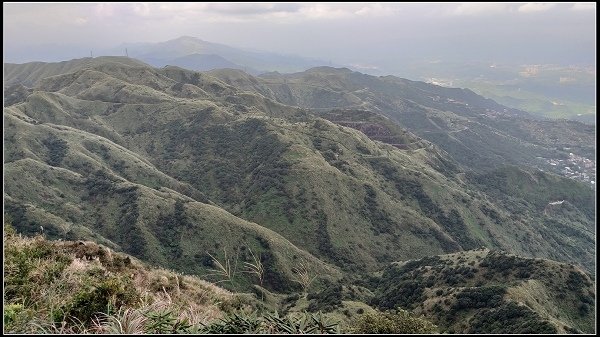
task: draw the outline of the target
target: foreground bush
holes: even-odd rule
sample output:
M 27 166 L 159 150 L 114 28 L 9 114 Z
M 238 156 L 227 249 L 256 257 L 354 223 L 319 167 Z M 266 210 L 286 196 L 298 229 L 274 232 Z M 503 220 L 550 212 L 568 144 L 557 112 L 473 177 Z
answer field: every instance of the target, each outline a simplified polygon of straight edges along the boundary
M 242 313 L 233 313 L 202 329 L 201 332 L 218 334 L 223 333 L 229 334 L 248 333 L 302 334 L 310 333 L 323 334 L 329 334 L 340 333 L 339 323 L 331 321 L 320 312 L 315 314 L 305 313 L 296 315 L 290 314 L 284 317 L 280 317 L 277 312 L 273 313 L 268 313 L 261 317 L 254 314 L 247 315 Z
M 225 311 L 248 306 L 245 302 L 228 292 L 196 277 L 186 276 L 162 269 L 153 269 L 126 255 L 112 251 L 92 242 L 50 241 L 40 236 L 29 238 L 17 234 L 11 226 L 5 224 L 3 237 L 4 249 L 4 288 L 3 333 L 75 333 L 110 332 L 109 323 L 120 325 L 119 330 L 141 332 L 183 332 L 188 326 L 207 324 L 223 316 Z
M 365 334 L 420 334 L 433 333 L 437 332 L 437 327 L 426 319 L 413 316 L 410 312 L 400 309 L 394 310 L 383 312 L 368 313 L 361 316 L 352 327 L 354 333 Z

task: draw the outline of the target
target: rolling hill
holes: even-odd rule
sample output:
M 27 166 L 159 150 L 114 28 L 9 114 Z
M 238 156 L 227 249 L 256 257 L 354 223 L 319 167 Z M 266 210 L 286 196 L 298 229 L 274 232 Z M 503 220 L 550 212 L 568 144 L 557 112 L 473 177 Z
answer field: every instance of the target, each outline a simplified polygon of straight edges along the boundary
M 326 67 L 289 75 L 270 73 L 258 78 L 231 68 L 202 73 L 171 66 L 157 69 L 132 59 L 115 57 L 75 60 L 59 64 L 6 65 L 4 123 L 5 212 L 19 232 L 31 235 L 41 231 L 53 239 L 92 240 L 155 265 L 202 276 L 213 281 L 224 281 L 211 274 L 213 256 L 232 264 L 252 261 L 255 253 L 265 267 L 264 290 L 278 294 L 300 292 L 297 265 L 308 264 L 320 284 L 360 279 L 395 262 L 468 251 L 484 247 L 532 258 L 543 258 L 574 264 L 593 275 L 595 271 L 594 191 L 582 183 L 525 166 L 535 164 L 535 156 L 565 154 L 554 143 L 568 144 L 582 156 L 593 150 L 591 130 L 531 118 L 521 111 L 509 109 L 464 90 L 442 88 L 392 77 L 377 77 Z M 240 272 L 223 285 L 232 290 L 252 290 L 253 275 Z M 560 324 L 586 332 L 588 324 L 551 316 L 556 331 L 564 331 Z M 456 323 L 439 319 L 438 324 L 463 331 Z M 552 139 L 543 136 L 547 129 L 558 131 Z
M 546 170 L 550 169 L 548 164 L 535 157 L 552 158 L 566 158 L 569 152 L 560 149 L 564 147 L 573 148 L 572 152 L 594 160 L 594 133 L 595 127 L 576 122 L 544 120 L 519 110 L 508 108 L 477 95 L 468 89 L 446 88 L 430 84 L 403 79 L 393 76 L 374 76 L 358 73 L 345 68 L 317 67 L 300 73 L 288 74 L 270 73 L 261 75 L 259 83 L 241 81 L 247 75 L 239 74 L 236 84 L 247 90 L 257 92 L 281 103 L 303 107 L 318 112 L 326 112 L 332 109 L 359 109 L 373 111 L 388 117 L 396 123 L 419 136 L 436 144 L 465 166 L 475 169 L 489 169 L 499 165 L 509 164 L 534 166 Z M 211 74 L 229 83 L 235 78 L 230 71 L 215 70 Z M 557 126 L 550 139 L 543 139 L 542 135 L 550 135 L 543 130 Z
M 528 259 L 497 251 L 475 250 L 392 264 L 373 282 L 375 291 L 372 304 L 380 308 L 393 308 L 400 306 L 432 319 L 443 331 L 450 333 L 593 333 L 595 329 L 594 307 L 595 303 L 594 283 L 585 272 L 572 266 L 543 259 Z
M 373 140 L 362 132 L 315 117 L 300 109 L 274 101 L 261 94 L 249 93 L 242 84 L 233 86 L 212 76 L 170 67 L 159 70 L 144 66 L 129 66 L 107 59 L 96 66 L 42 79 L 25 101 L 6 108 L 5 118 L 10 128 L 5 136 L 9 149 L 7 167 L 18 172 L 29 167 L 23 161 L 34 160 L 48 166 L 60 166 L 87 176 L 91 173 L 106 169 L 110 175 L 141 186 L 142 196 L 145 189 L 175 188 L 196 201 L 210 201 L 231 213 L 277 232 L 302 249 L 345 268 L 372 269 L 382 262 L 423 256 L 422 247 L 427 246 L 430 252 L 446 253 L 483 245 L 532 255 L 559 258 L 561 254 L 590 268 L 591 247 L 565 254 L 555 252 L 569 247 L 559 230 L 546 219 L 536 217 L 547 203 L 567 197 L 583 215 L 576 220 L 588 222 L 582 226 L 573 225 L 575 231 L 588 238 L 591 234 L 584 231 L 595 214 L 587 203 L 594 196 L 591 190 L 573 199 L 564 190 L 587 190 L 573 181 L 559 179 L 563 184 L 532 207 L 526 207 L 516 215 L 492 201 L 499 199 L 475 183 L 462 177 L 463 168 L 448 153 L 410 133 L 397 141 L 406 144 L 422 144 L 416 148 L 403 149 Z M 528 236 L 546 235 L 554 231 L 553 240 L 532 245 Z M 61 161 L 52 160 L 50 152 L 60 146 L 67 148 Z M 31 193 L 21 193 L 21 201 L 31 199 Z M 356 112 L 350 111 L 344 119 L 352 119 Z M 7 186 L 8 195 L 12 197 L 13 186 Z M 516 246 L 518 235 L 525 235 Z

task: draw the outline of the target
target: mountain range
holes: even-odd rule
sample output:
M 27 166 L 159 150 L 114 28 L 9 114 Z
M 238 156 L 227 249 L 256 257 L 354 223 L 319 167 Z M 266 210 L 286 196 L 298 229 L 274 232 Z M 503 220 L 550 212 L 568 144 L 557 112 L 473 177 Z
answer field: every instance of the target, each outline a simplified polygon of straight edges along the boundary
M 41 232 L 53 239 L 92 240 L 150 263 L 217 281 L 211 256 L 249 263 L 256 254 L 265 267 L 263 290 L 284 295 L 300 291 L 297 265 L 309 265 L 325 290 L 329 283 L 355 287 L 370 295 L 350 297 L 382 308 L 399 306 L 423 313 L 449 332 L 504 332 L 485 317 L 517 312 L 540 329 L 524 332 L 581 330 L 591 332 L 588 281 L 595 273 L 595 193 L 588 180 L 579 181 L 552 173 L 552 160 L 568 160 L 574 156 L 595 162 L 595 127 L 577 122 L 547 120 L 501 105 L 465 89 L 446 88 L 391 76 L 370 76 L 344 68 L 318 67 L 295 73 L 270 72 L 255 76 L 239 69 L 221 69 L 199 72 L 157 62 L 161 69 L 128 57 L 97 57 L 55 63 L 4 64 L 5 213 L 19 232 L 31 235 Z M 506 260 L 510 278 L 476 276 L 479 286 L 469 281 L 436 281 L 418 298 L 401 298 L 389 305 L 389 290 L 399 295 L 417 286 L 393 270 L 396 261 L 418 260 L 433 268 L 411 269 L 416 279 L 456 273 L 440 264 L 442 260 L 461 259 L 467 264 L 474 255 L 473 267 L 493 258 Z M 537 264 L 550 265 L 567 280 L 571 269 L 584 281 L 566 296 L 580 296 L 588 308 L 581 312 L 574 308 L 543 311 L 547 303 L 558 306 L 557 291 Z M 195 58 L 229 64 L 211 54 L 225 55 L 208 49 L 193 58 L 163 44 L 161 60 L 178 59 L 192 69 Z M 230 285 L 238 290 L 252 289 L 253 277 L 240 273 Z M 469 312 L 465 327 L 440 311 Z M 151 52 L 150 46 L 127 46 L 131 56 Z M 481 296 L 473 292 L 483 292 L 484 302 L 466 305 L 459 299 Z M 256 58 L 256 70 L 279 61 Z M 197 51 L 199 42 L 191 38 L 185 53 Z M 491 253 L 477 253 L 482 247 L 521 256 Z M 444 295 L 449 287 L 461 287 L 454 296 Z M 546 296 L 546 302 L 534 304 L 535 294 Z M 438 310 L 433 294 L 446 303 Z M 231 55 L 225 59 L 238 64 Z
M 206 41 L 190 36 L 184 36 L 174 39 L 157 43 L 126 43 L 101 53 L 108 55 L 123 55 L 125 51 L 129 56 L 136 58 L 156 67 L 162 67 L 167 65 L 178 66 L 191 70 L 202 71 L 224 68 L 230 68 L 241 69 L 249 73 L 255 74 L 276 70 L 286 72 L 293 72 L 324 64 L 326 61 L 293 55 L 287 55 L 270 52 L 248 50 Z
M 294 55 L 240 48 L 212 42 L 189 36 L 183 36 L 168 41 L 149 43 L 124 43 L 112 48 L 92 48 L 74 45 L 42 45 L 21 50 L 10 50 L 5 53 L 5 60 L 16 62 L 31 60 L 57 61 L 85 55 L 113 55 L 134 57 L 156 67 L 171 65 L 197 71 L 204 71 L 226 68 L 239 69 L 256 76 L 269 71 L 277 71 L 286 73 L 303 71 L 310 68 L 325 65 L 340 67 L 346 66 L 353 70 L 375 75 L 396 74 L 409 78 L 448 87 L 464 87 L 506 106 L 527 111 L 537 116 L 556 119 L 564 118 L 591 124 L 595 123 L 595 69 L 591 67 L 568 65 L 544 64 L 502 64 L 493 62 L 451 61 L 425 59 L 411 62 L 399 59 L 393 65 L 386 61 L 384 66 L 374 60 L 367 62 L 373 65 L 359 65 L 364 62 L 341 63 Z

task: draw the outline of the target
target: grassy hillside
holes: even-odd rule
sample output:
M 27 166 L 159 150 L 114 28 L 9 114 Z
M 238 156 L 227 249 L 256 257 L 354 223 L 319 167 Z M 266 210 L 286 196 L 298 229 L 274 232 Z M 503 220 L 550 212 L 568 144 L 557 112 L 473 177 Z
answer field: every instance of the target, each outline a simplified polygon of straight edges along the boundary
M 163 269 L 152 269 L 137 259 L 89 241 L 48 241 L 40 236 L 29 238 L 20 236 L 10 227 L 4 227 L 4 332 L 21 333 L 48 332 L 52 333 L 85 332 L 93 327 L 92 319 L 99 312 L 116 314 L 120 307 L 136 308 L 143 311 L 167 311 L 176 312 L 180 319 L 187 319 L 191 324 L 208 323 L 217 319 L 237 305 L 246 305 L 236 295 L 198 278 Z M 61 330 L 54 328 L 53 322 L 65 322 Z
M 236 217 L 210 203 L 202 193 L 165 175 L 138 155 L 101 137 L 71 128 L 27 123 L 10 115 L 5 117 L 6 125 L 15 134 L 7 136 L 21 144 L 17 152 L 7 151 L 5 195 L 6 208 L 18 231 L 28 234 L 36 234 L 43 223 L 47 234 L 54 238 L 92 239 L 155 264 L 190 273 L 203 274 L 211 267 L 209 253 L 222 259 L 225 251 L 243 261 L 250 259 L 250 250 L 259 255 L 272 267 L 265 286 L 280 291 L 292 289 L 296 286 L 291 282 L 291 259 L 310 261 L 326 274 L 336 274 L 335 270 L 295 247 L 287 240 L 274 232 Z M 240 275 L 241 286 L 249 283 L 249 275 Z M 225 238 L 222 232 L 229 232 Z
M 4 333 L 237 333 L 250 332 L 273 333 L 308 332 L 419 333 L 434 332 L 491 333 L 589 333 L 594 331 L 594 288 L 589 276 L 573 266 L 540 259 L 525 259 L 504 253 L 476 250 L 392 264 L 379 276 L 358 282 L 372 289 L 350 284 L 326 283 L 308 294 L 284 296 L 264 292 L 262 301 L 249 294 L 234 294 L 196 277 L 161 269 L 154 269 L 135 258 L 89 241 L 48 241 L 40 235 L 30 238 L 18 235 L 10 225 L 4 225 Z M 382 312 L 362 302 L 367 301 L 382 310 L 393 308 L 398 310 Z M 278 307 L 282 315 L 268 313 Z M 419 315 L 423 315 L 438 325 L 433 325 Z
M 469 174 L 468 178 L 482 190 L 504 208 L 515 214 L 521 215 L 522 221 L 535 222 L 544 228 L 544 236 L 540 238 L 527 231 L 523 231 L 516 236 L 516 241 L 529 245 L 533 251 L 537 249 L 538 242 L 542 240 L 554 246 L 553 251 L 549 252 L 548 258 L 566 261 L 558 256 L 579 256 L 580 266 L 594 275 L 595 248 L 591 248 L 595 241 L 595 204 L 594 191 L 587 188 L 581 183 L 553 175 L 546 174 L 537 170 L 527 170 L 514 167 L 505 167 L 483 174 Z
M 353 309 L 352 314 L 348 309 L 333 312 L 319 303 L 315 308 L 315 293 L 281 296 L 261 288 L 260 300 L 254 294 L 230 292 L 194 276 L 185 275 L 171 270 L 151 268 L 145 263 L 127 254 L 119 253 L 90 241 L 50 241 L 39 235 L 28 237 L 17 234 L 10 224 L 5 223 L 3 234 L 4 258 L 3 333 L 70 334 L 100 333 L 105 334 L 179 334 L 186 333 L 231 334 L 252 333 L 256 334 L 355 333 L 426 333 L 437 332 L 437 327 L 430 322 L 407 311 L 380 312 L 361 302 L 346 301 L 348 307 Z M 289 306 L 295 299 L 302 303 L 307 297 L 312 302 L 307 309 L 297 305 L 291 311 Z M 321 307 L 328 312 L 323 314 Z
M 509 207 L 497 203 L 494 194 L 463 177 L 463 169 L 446 152 L 402 129 L 390 120 L 362 110 L 329 110 L 323 115 L 333 123 L 267 97 L 270 89 L 257 79 L 234 70 L 211 72 L 220 77 L 169 67 L 159 70 L 144 66 L 127 65 L 112 61 L 41 80 L 30 95 L 5 108 L 7 181 L 4 194 L 19 230 L 35 229 L 41 217 L 53 218 L 59 236 L 73 231 L 82 237 L 90 236 L 158 264 L 171 266 L 187 272 L 202 273 L 207 252 L 218 255 L 227 250 L 232 257 L 241 239 L 253 252 L 272 253 L 278 272 L 272 279 L 269 289 L 286 292 L 294 288 L 289 262 L 299 258 L 314 261 L 326 276 L 338 273 L 328 263 L 352 272 L 373 271 L 391 261 L 416 258 L 484 246 L 522 254 L 576 262 L 590 269 L 589 259 L 594 243 L 587 240 L 581 242 L 564 235 L 553 235 L 553 241 L 534 240 L 554 232 L 528 211 L 515 214 Z M 325 68 L 306 73 L 336 88 L 352 87 L 355 76 L 377 85 L 377 89 L 394 92 L 395 86 L 366 75 Z M 568 229 L 590 226 L 594 214 L 586 206 L 591 194 L 569 202 L 585 215 L 563 223 Z M 419 92 L 425 89 L 402 82 L 403 90 Z M 551 196 L 540 198 L 539 203 L 556 201 Z M 554 177 L 568 186 L 572 182 Z M 351 79 L 339 78 L 340 71 Z M 124 234 L 137 239 L 128 241 Z
M 5 89 L 9 99 L 4 109 L 5 175 L 4 191 L 5 213 L 19 233 L 57 239 L 93 241 L 156 266 L 203 277 L 233 291 L 253 291 L 265 307 L 291 313 L 327 311 L 344 327 L 366 331 L 354 325 L 363 313 L 371 313 L 358 325 L 379 331 L 399 332 L 397 322 L 413 317 L 403 311 L 381 313 L 364 303 L 369 301 L 380 309 L 407 309 L 426 316 L 447 332 L 505 332 L 505 326 L 521 326 L 521 332 L 590 331 L 590 280 L 576 268 L 595 274 L 594 193 L 590 188 L 571 179 L 520 166 L 529 163 L 533 154 L 560 155 L 567 150 L 589 155 L 592 126 L 575 131 L 576 124 L 529 120 L 518 111 L 497 111 L 504 108 L 469 91 L 442 88 L 391 77 L 381 78 L 325 67 L 291 75 L 269 74 L 260 79 L 233 69 L 199 73 L 175 67 L 156 69 L 126 58 L 98 58 L 61 64 L 13 66 L 8 78 L 28 78 L 33 87 L 15 85 Z M 576 266 L 472 250 L 482 247 L 525 256 L 571 263 Z M 379 280 L 368 277 L 393 261 L 421 260 L 388 268 Z M 559 289 L 565 289 L 570 304 L 560 308 L 557 299 Z M 59 279 L 71 259 L 63 265 L 49 264 Z M 278 318 L 255 318 L 256 328 Z M 430 324 L 416 320 L 417 325 L 430 332 Z M 240 318 L 234 315 L 225 319 L 238 325 Z M 225 322 L 213 331 L 229 331 Z M 543 270 L 555 270 L 555 277 L 546 276 Z
M 501 252 L 485 250 L 475 250 L 393 264 L 383 272 L 382 276 L 371 283 L 376 291 L 372 304 L 380 308 L 393 308 L 400 307 L 428 317 L 445 332 L 455 333 L 593 333 L 595 329 L 594 301 L 595 295 L 593 282 L 587 274 L 574 266 L 541 259 L 528 259 Z
M 9 225 L 5 223 L 3 237 L 4 254 L 3 333 L 65 334 L 100 333 L 104 334 L 259 333 L 340 333 L 340 323 L 329 314 L 293 313 L 283 316 L 279 315 L 268 302 L 259 301 L 253 294 L 232 293 L 199 278 L 164 269 L 156 269 L 126 254 L 116 252 L 104 246 L 88 241 L 48 241 L 41 234 L 31 238 L 22 237 Z M 402 322 L 421 322 L 406 316 Z
M 470 90 L 446 88 L 420 82 L 410 81 L 392 76 L 378 77 L 366 75 L 348 70 L 325 67 L 312 68 L 304 72 L 286 75 L 270 73 L 255 77 L 234 69 L 215 70 L 210 72 L 210 87 L 188 72 L 171 67 L 161 73 L 182 84 L 175 86 L 173 94 L 190 98 L 206 98 L 206 92 L 197 90 L 196 86 L 222 97 L 226 96 L 230 103 L 261 99 L 248 94 L 256 94 L 284 104 L 326 112 L 336 108 L 368 110 L 382 114 L 419 136 L 434 143 L 447 152 L 457 161 L 472 168 L 481 169 L 493 168 L 504 163 L 533 165 L 543 168 L 549 165 L 535 158 L 563 158 L 571 152 L 593 159 L 594 148 L 583 144 L 594 144 L 595 127 L 576 122 L 552 121 L 542 121 L 519 110 L 511 109 L 477 95 Z M 140 66 L 134 59 L 118 57 L 102 58 L 84 59 L 54 64 L 35 63 L 22 65 L 5 65 L 5 84 L 22 83 L 30 87 L 44 77 L 70 72 L 108 62 L 129 66 Z M 131 90 L 140 91 L 145 100 L 154 100 L 163 96 L 154 92 L 148 94 L 145 89 L 126 86 L 124 92 L 116 91 L 111 93 L 131 95 Z M 158 84 L 156 76 L 149 76 L 153 85 Z M 231 96 L 231 86 L 235 87 L 239 94 Z M 120 89 L 124 83 L 114 83 L 116 89 Z M 139 76 L 125 79 L 130 82 Z M 93 91 L 97 91 L 100 87 L 96 86 Z
M 38 62 L 34 62 L 23 64 L 4 63 L 4 87 L 14 84 L 21 84 L 30 87 L 38 83 L 41 79 L 52 76 L 63 74 L 98 65 L 107 63 L 117 63 L 122 65 L 139 66 L 143 66 L 146 64 L 136 59 L 118 57 L 103 56 L 95 58 L 85 58 L 55 63 Z
M 460 163 L 474 169 L 486 169 L 505 164 L 544 166 L 535 157 L 557 158 L 569 155 L 556 143 L 575 148 L 578 154 L 589 157 L 592 152 L 589 147 L 578 151 L 579 146 L 594 143 L 594 127 L 575 122 L 553 121 L 540 122 L 538 118 L 518 110 L 505 107 L 465 89 L 445 88 L 421 82 L 410 81 L 392 76 L 377 77 L 362 74 L 345 69 L 318 67 L 299 73 L 284 75 L 273 73 L 262 75 L 260 85 L 236 81 L 246 90 L 254 90 L 258 86 L 258 92 L 280 102 L 312 109 L 316 111 L 327 111 L 333 109 L 364 109 L 382 114 L 419 136 L 439 146 Z M 214 70 L 212 74 L 232 84 L 231 75 L 227 77 Z M 551 135 L 551 140 L 541 139 Z

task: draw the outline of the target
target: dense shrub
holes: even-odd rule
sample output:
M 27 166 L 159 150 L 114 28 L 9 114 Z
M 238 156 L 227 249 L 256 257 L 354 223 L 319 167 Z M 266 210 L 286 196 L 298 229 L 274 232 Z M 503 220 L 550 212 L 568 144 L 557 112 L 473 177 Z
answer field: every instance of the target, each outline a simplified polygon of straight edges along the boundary
M 93 286 L 79 291 L 74 297 L 71 302 L 66 305 L 59 311 L 55 312 L 55 322 L 70 321 L 74 323 L 82 323 L 88 325 L 92 323 L 92 319 L 96 318 L 99 314 L 109 312 L 111 307 L 116 308 L 126 305 L 132 305 L 139 299 L 139 295 L 135 289 L 130 279 L 125 279 L 114 277 L 110 277 L 97 286 Z
M 392 309 L 398 307 L 409 308 L 413 308 L 416 304 L 421 302 L 424 298 L 423 293 L 425 286 L 422 282 L 411 280 L 406 280 L 394 284 L 390 284 L 386 287 L 380 287 L 382 290 L 375 300 L 378 307 L 384 309 Z
M 364 205 L 362 210 L 362 214 L 369 219 L 372 225 L 373 229 L 376 234 L 383 233 L 393 233 L 394 222 L 391 220 L 389 215 L 386 211 L 381 209 L 378 205 L 376 198 L 377 195 L 375 189 L 371 185 L 365 184 L 364 185 L 365 190 Z
M 262 252 L 260 257 L 264 270 L 264 286 L 269 289 L 279 292 L 287 292 L 299 290 L 299 285 L 290 280 L 280 269 L 277 263 L 276 257 L 271 250 L 267 250 Z
M 488 273 L 493 274 L 493 273 L 504 274 L 515 272 L 517 277 L 524 278 L 528 278 L 535 269 L 537 263 L 535 260 L 525 259 L 515 256 L 509 255 L 503 252 L 492 251 L 486 256 L 480 264 L 481 267 L 487 268 Z
M 147 242 L 142 230 L 138 227 L 137 222 L 139 216 L 138 201 L 138 188 L 133 186 L 118 189 L 114 189 L 114 193 L 121 198 L 120 206 L 120 216 L 118 219 L 118 226 L 115 233 L 108 233 L 108 237 L 120 244 L 124 251 L 137 257 L 142 258 L 147 258 Z
M 62 162 L 63 159 L 67 153 L 68 149 L 68 145 L 67 142 L 57 137 L 53 133 L 47 138 L 41 141 L 47 147 L 48 151 L 48 158 L 47 163 L 52 166 L 59 166 Z
M 430 287 L 435 284 L 434 280 L 429 281 L 417 276 L 420 268 L 427 266 L 434 266 L 439 264 L 441 260 L 438 256 L 432 256 L 417 260 L 412 260 L 407 262 L 400 266 L 393 265 L 386 269 L 379 280 L 373 280 L 370 286 L 376 288 L 376 294 L 372 301 L 372 304 L 382 309 L 391 309 L 399 307 L 406 308 L 413 308 L 424 299 L 424 291 L 426 287 Z
M 84 185 L 87 191 L 88 199 L 108 196 L 113 193 L 116 188 L 116 179 L 112 176 L 106 171 L 101 169 L 92 172 L 87 176 L 84 182 Z
M 342 306 L 342 286 L 339 284 L 328 283 L 325 288 L 317 292 L 312 292 L 307 295 L 307 299 L 310 300 L 308 308 L 308 311 L 313 312 L 320 311 L 327 312 L 331 312 L 336 308 Z
M 340 332 L 339 323 L 332 321 L 320 313 L 312 314 L 307 313 L 296 315 L 290 314 L 284 317 L 280 317 L 278 313 L 268 313 L 261 317 L 254 313 L 248 314 L 241 312 L 235 312 L 228 315 L 216 322 L 202 328 L 199 332 L 215 334 L 272 333 L 304 334 L 309 333 L 328 334 Z
M 518 305 L 513 302 L 505 303 L 498 307 L 494 308 L 485 309 L 478 312 L 469 321 L 469 329 L 468 333 L 493 333 L 502 334 L 506 333 L 515 334 L 552 334 L 557 333 L 556 328 L 549 322 L 542 319 L 538 314 L 534 312 L 526 306 Z
M 151 227 L 157 237 L 159 237 L 164 248 L 163 250 L 169 259 L 181 259 L 183 252 L 181 245 L 181 239 L 182 231 L 190 225 L 185 214 L 184 202 L 178 198 L 174 205 L 174 209 L 172 213 L 165 213 L 160 215 Z M 128 225 L 133 225 L 136 223 L 134 222 Z
M 457 294 L 456 301 L 450 309 L 457 310 L 476 308 L 489 308 L 498 306 L 502 301 L 503 297 L 506 292 L 506 287 L 500 286 L 483 286 L 485 287 L 467 288 Z
M 392 311 L 369 313 L 361 315 L 352 327 L 353 333 L 364 334 L 425 334 L 437 332 L 437 327 L 432 323 L 426 319 L 413 316 L 410 312 L 400 309 L 396 311 Z
M 44 283 L 54 281 L 73 259 L 69 256 L 53 250 L 51 243 L 38 236 L 26 247 L 14 247 L 5 243 L 4 258 L 4 297 L 6 301 L 18 301 L 26 305 L 31 305 L 35 303 L 36 299 L 36 294 L 41 291 Z

